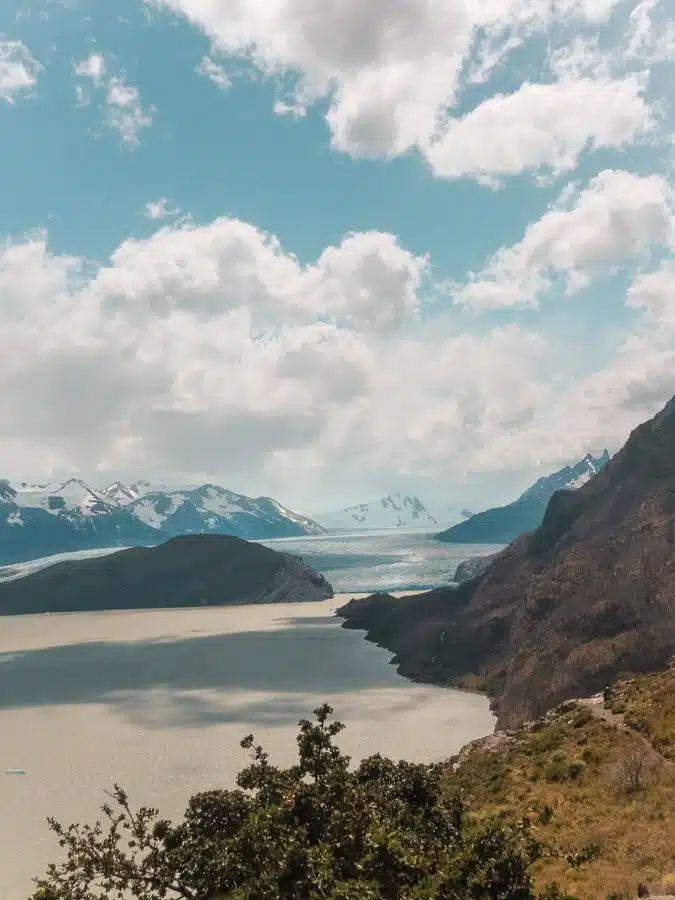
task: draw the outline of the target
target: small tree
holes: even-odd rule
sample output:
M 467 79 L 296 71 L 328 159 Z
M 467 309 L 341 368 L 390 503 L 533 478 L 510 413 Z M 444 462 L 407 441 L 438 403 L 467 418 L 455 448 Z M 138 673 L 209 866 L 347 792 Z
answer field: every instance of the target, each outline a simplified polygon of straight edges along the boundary
M 628 794 L 635 794 L 644 790 L 648 785 L 649 780 L 653 776 L 655 767 L 648 749 L 640 744 L 633 747 L 624 753 L 616 765 L 615 774 L 615 781 L 619 789 Z
M 535 897 L 528 869 L 543 851 L 524 826 L 475 825 L 458 799 L 446 797 L 441 788 L 441 766 L 395 762 L 375 754 L 353 770 L 333 740 L 343 727 L 340 722 L 327 722 L 333 710 L 325 704 L 315 711 L 316 721 L 300 720 L 298 763 L 284 770 L 270 764 L 267 753 L 249 736 L 240 744 L 251 752 L 251 763 L 237 776 L 237 789 L 209 791 L 195 795 L 189 802 L 183 821 L 175 826 L 149 807 L 133 811 L 126 793 L 116 785 L 110 803 L 103 806 L 104 824 L 62 826 L 52 819 L 48 820 L 66 854 L 65 862 L 50 865 L 46 877 L 38 880 L 34 900 L 93 900 L 97 898 L 151 900 L 435 900 L 530 900 Z M 563 896 L 554 885 L 544 894 L 548 900 Z

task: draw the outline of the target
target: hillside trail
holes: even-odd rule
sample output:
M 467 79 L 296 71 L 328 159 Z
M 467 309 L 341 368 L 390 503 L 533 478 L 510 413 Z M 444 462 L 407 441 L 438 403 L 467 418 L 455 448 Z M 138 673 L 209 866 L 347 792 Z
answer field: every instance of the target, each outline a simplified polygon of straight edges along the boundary
M 675 764 L 664 756 L 646 737 L 626 724 L 624 714 L 616 713 L 605 707 L 603 693 L 599 693 L 578 701 L 587 707 L 596 718 L 607 722 L 620 730 L 631 734 L 645 749 L 652 758 L 658 758 L 659 765 L 671 776 L 675 778 Z

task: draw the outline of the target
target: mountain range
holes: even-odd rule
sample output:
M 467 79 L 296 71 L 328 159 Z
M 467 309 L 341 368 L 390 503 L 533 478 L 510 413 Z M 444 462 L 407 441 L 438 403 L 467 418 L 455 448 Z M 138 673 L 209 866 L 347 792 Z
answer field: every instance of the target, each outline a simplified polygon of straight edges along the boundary
M 198 533 L 225 534 L 254 540 L 324 533 L 324 529 L 314 521 L 289 510 L 270 497 L 249 498 L 213 484 L 191 486 L 177 490 L 143 481 L 130 485 L 115 482 L 102 489 L 96 489 L 79 479 L 70 479 L 60 484 L 11 484 L 6 480 L 0 480 L 0 566 L 61 553 L 100 548 L 158 544 L 173 536 Z
M 534 530 L 542 522 L 548 501 L 557 490 L 577 490 L 597 473 L 610 460 L 607 449 L 597 458 L 588 454 L 575 465 L 567 466 L 552 474 L 540 478 L 513 502 L 504 506 L 492 508 L 473 515 L 436 535 L 437 539 L 450 543 L 508 543 L 519 535 Z
M 675 653 L 675 397 L 657 416 L 634 429 L 623 448 L 579 488 L 558 490 L 548 501 L 543 520 L 535 530 L 512 541 L 483 572 L 459 585 L 397 600 L 384 593 L 353 601 L 338 610 L 346 627 L 367 629 L 367 638 L 392 651 L 401 673 L 417 680 L 484 690 L 491 696 L 499 727 L 509 728 L 537 717 L 568 698 L 593 695 L 624 673 L 652 671 L 667 665 Z
M 402 527 L 429 527 L 442 526 L 460 518 L 462 514 L 454 514 L 451 505 L 441 502 L 431 503 L 423 500 L 418 496 L 398 492 L 388 494 L 378 500 L 353 506 L 334 512 L 315 515 L 316 520 L 328 531 L 344 531 L 365 530 Z

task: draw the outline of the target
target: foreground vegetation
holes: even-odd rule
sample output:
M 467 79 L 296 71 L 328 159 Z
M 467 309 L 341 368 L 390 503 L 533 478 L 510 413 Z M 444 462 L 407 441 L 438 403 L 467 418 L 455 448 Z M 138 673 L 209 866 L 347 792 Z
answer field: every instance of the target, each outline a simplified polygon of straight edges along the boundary
M 316 722 L 300 721 L 298 764 L 288 769 L 275 768 L 249 735 L 241 744 L 252 752 L 252 763 L 238 775 L 238 789 L 205 792 L 192 797 L 183 822 L 177 825 L 159 819 L 156 810 L 142 809 L 134 812 L 125 793 L 117 787 L 112 804 L 104 808 L 105 824 L 63 827 L 51 822 L 68 858 L 61 865 L 52 865 L 33 896 L 42 900 L 89 900 L 94 897 L 131 897 L 143 900 L 170 897 L 192 900 L 266 900 L 311 898 L 337 900 L 522 900 L 563 900 L 564 896 L 553 886 L 537 896 L 528 870 L 546 851 L 523 823 L 480 822 L 467 814 L 460 800 L 443 791 L 443 767 L 412 764 L 373 756 L 353 769 L 333 741 L 343 725 L 327 721 L 333 710 L 325 705 L 316 710 Z
M 334 741 L 343 725 L 328 721 L 333 711 L 327 705 L 315 710 L 316 722 L 300 721 L 298 764 L 287 769 L 276 768 L 250 735 L 241 743 L 253 757 L 237 778 L 237 789 L 195 794 L 181 823 L 173 825 L 148 808 L 134 812 L 125 793 L 117 787 L 101 824 L 63 827 L 51 820 L 66 857 L 40 881 L 33 900 L 92 900 L 96 897 L 195 900 L 372 900 L 572 900 L 624 900 L 645 892 L 675 894 L 675 669 L 625 680 L 591 701 L 567 702 L 534 723 L 475 742 L 446 764 L 428 766 L 388 760 L 376 754 L 353 769 Z
M 531 868 L 536 885 L 556 880 L 572 893 L 587 900 L 635 898 L 639 884 L 646 884 L 653 894 L 675 894 L 675 765 L 669 761 L 675 747 L 675 670 L 639 677 L 620 682 L 595 703 L 569 702 L 536 722 L 469 746 L 448 773 L 444 787 L 450 796 L 459 792 L 484 821 L 516 822 L 528 816 L 533 836 L 555 847 L 557 852 L 538 859 Z

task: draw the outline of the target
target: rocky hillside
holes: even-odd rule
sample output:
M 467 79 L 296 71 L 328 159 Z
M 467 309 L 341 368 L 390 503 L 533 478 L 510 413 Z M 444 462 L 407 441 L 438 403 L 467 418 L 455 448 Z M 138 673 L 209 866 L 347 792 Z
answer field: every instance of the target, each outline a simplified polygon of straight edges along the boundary
M 232 536 L 194 535 L 173 538 L 160 546 L 122 550 L 102 557 L 61 562 L 19 578 L 0 582 L 0 615 L 111 609 L 159 608 L 270 603 L 325 600 L 333 596 L 332 586 L 298 557 L 283 553 Z
M 459 586 L 397 600 L 384 595 L 352 601 L 340 610 L 347 627 L 368 629 L 368 637 L 393 651 L 401 672 L 415 679 L 484 689 L 491 695 L 501 728 L 532 718 L 569 697 L 593 694 L 623 672 L 644 672 L 664 665 L 675 651 L 675 399 L 655 417 L 634 430 L 623 449 L 602 470 L 579 489 L 556 492 L 550 500 L 539 529 L 512 542 L 482 575 Z
M 652 897 L 675 893 L 675 830 L 670 826 L 675 803 L 675 669 L 619 682 L 606 693 L 580 702 L 569 701 L 543 717 L 508 732 L 501 732 L 468 745 L 451 761 L 445 787 L 451 793 L 460 792 L 480 817 L 515 822 L 527 816 L 537 837 L 554 851 L 538 863 L 534 873 L 538 888 L 555 881 L 568 893 L 585 900 L 636 898 L 638 885 L 644 884 Z
M 610 459 L 606 449 L 601 456 L 596 458 L 589 454 L 574 465 L 565 467 L 550 475 L 542 477 L 513 502 L 505 506 L 492 508 L 474 515 L 436 535 L 439 540 L 452 543 L 507 543 L 524 533 L 532 531 L 542 522 L 548 501 L 556 491 L 567 489 L 576 490 L 592 478 Z

